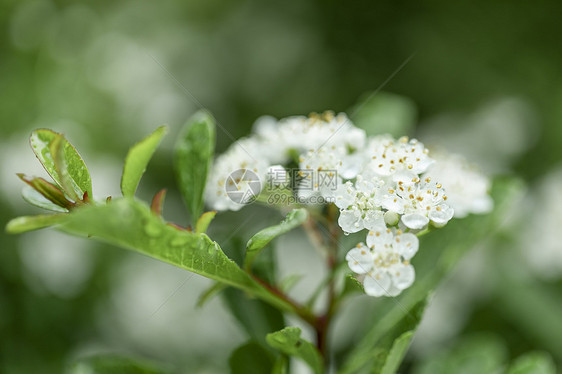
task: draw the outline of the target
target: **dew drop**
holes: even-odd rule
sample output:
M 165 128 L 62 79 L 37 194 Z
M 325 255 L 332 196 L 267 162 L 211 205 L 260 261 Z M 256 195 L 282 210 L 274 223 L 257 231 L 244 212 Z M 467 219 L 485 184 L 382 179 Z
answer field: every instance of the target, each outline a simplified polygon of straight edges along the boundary
M 173 237 L 170 242 L 170 245 L 173 247 L 181 247 L 187 244 L 189 240 L 188 236 L 180 235 L 177 236 Z
M 149 236 L 154 238 L 155 237 L 159 237 L 162 232 L 162 230 L 159 224 L 154 222 L 146 222 L 144 226 L 144 232 Z

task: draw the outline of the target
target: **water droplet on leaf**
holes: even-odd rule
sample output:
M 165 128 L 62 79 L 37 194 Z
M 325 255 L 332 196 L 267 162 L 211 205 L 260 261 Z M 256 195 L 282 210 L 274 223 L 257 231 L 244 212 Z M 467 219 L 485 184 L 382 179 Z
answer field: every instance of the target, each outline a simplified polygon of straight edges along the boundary
M 158 223 L 152 222 L 147 222 L 144 226 L 144 231 L 148 236 L 153 237 L 158 237 L 162 233 L 162 229 Z
M 184 235 L 179 235 L 174 237 L 173 237 L 170 242 L 170 245 L 174 247 L 181 247 L 185 245 L 189 242 L 189 237 L 188 237 Z

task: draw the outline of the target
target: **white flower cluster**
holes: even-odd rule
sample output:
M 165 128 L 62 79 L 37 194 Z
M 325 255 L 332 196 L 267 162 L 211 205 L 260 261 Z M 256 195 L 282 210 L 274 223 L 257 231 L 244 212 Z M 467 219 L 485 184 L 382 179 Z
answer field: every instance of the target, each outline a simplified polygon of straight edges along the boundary
M 269 117 L 260 118 L 254 127 L 255 134 L 236 143 L 224 154 L 217 158 L 207 183 L 206 198 L 213 208 L 219 210 L 237 210 L 244 206 L 231 200 L 227 193 L 230 173 L 241 168 L 250 170 L 263 181 L 268 182 L 267 177 L 273 171 L 287 178 L 283 165 L 293 161 L 299 164 L 299 170 L 296 176 L 303 183 L 293 187 L 301 202 L 311 196 L 322 196 L 325 201 L 333 202 L 340 210 L 338 223 L 345 233 L 354 233 L 366 229 L 369 233 L 366 240 L 367 245 L 361 243 L 346 255 L 350 269 L 362 277 L 366 293 L 375 296 L 395 296 L 412 284 L 415 277 L 414 267 L 409 262 L 419 248 L 416 233 L 431 225 L 442 228 L 454 215 L 461 217 L 469 213 L 481 213 L 491 210 L 492 202 L 488 195 L 489 181 L 457 156 L 440 156 L 437 161 L 429 156 L 429 152 L 420 141 L 403 137 L 397 140 L 387 135 L 367 138 L 366 133 L 353 125 L 345 115 L 328 112 L 321 115 L 315 114 L 308 117 L 292 117 L 277 121 Z M 248 188 L 241 182 L 237 189 Z
M 475 166 L 470 164 L 464 157 L 454 154 L 449 154 L 442 152 L 432 152 L 432 156 L 436 161 L 423 176 L 438 180 L 446 186 L 448 199 L 447 204 L 453 208 L 455 218 L 462 218 L 471 213 L 476 214 L 482 214 L 491 211 L 493 207 L 493 201 L 488 193 L 491 187 L 491 183 L 489 179 L 478 170 Z
M 369 232 L 366 239 L 367 245 L 360 243 L 346 254 L 346 259 L 351 270 L 356 273 L 364 276 L 363 281 L 365 292 L 372 296 L 396 296 L 413 284 L 415 277 L 415 271 L 409 260 L 417 253 L 419 244 L 418 238 L 413 234 L 387 228 L 383 226 Z
M 205 194 L 206 202 L 215 210 L 240 210 L 245 205 L 233 201 L 229 198 L 227 184 L 233 182 L 227 178 L 231 173 L 239 169 L 246 169 L 256 174 L 264 187 L 268 182 L 267 178 L 275 175 L 278 179 L 283 165 L 291 161 L 296 154 L 301 168 L 311 171 L 303 175 L 303 179 L 317 180 L 317 174 L 322 168 L 333 171 L 334 177 L 340 173 L 352 179 L 357 174 L 347 170 L 358 166 L 353 157 L 355 150 L 363 148 L 366 140 L 366 135 L 364 131 L 353 126 L 346 115 L 342 113 L 336 115 L 329 111 L 322 114 L 312 114 L 308 117 L 296 116 L 277 121 L 270 117 L 261 117 L 254 126 L 254 134 L 235 143 L 224 153 L 216 159 L 208 178 Z M 308 191 L 319 192 L 323 186 L 313 184 L 311 188 L 301 189 L 311 195 Z M 249 185 L 236 183 L 239 190 L 249 189 Z
M 351 233 L 383 224 L 397 224 L 397 218 L 401 217 L 400 224 L 409 229 L 418 230 L 426 228 L 430 222 L 439 227 L 444 225 L 453 217 L 453 210 L 447 203 L 448 198 L 442 184 L 432 181 L 429 176 L 422 179 L 422 175 L 434 161 L 428 155 L 428 151 L 421 143 L 414 139 L 410 140 L 406 137 L 396 140 L 385 136 L 371 139 L 368 146 L 363 152 L 363 163 L 354 183 L 348 181 L 334 192 L 335 203 L 341 210 L 339 224 L 345 232 Z

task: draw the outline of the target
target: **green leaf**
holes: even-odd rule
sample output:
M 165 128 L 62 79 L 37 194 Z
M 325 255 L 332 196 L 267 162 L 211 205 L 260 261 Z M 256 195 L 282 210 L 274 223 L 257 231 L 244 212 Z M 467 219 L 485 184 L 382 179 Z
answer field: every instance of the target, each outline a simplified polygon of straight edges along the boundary
M 51 214 L 47 215 L 43 215 L 27 216 L 18 217 L 14 219 L 10 220 L 6 226 L 6 232 L 10 234 L 18 234 L 26 232 L 40 229 L 48 227 L 62 223 L 66 217 L 67 214 Z
M 412 133 L 417 117 L 417 110 L 413 101 L 405 97 L 393 94 L 382 92 L 372 94 L 368 94 L 349 112 L 352 113 L 351 120 L 356 126 L 365 130 L 369 136 L 375 135 L 388 134 L 398 137 Z
M 352 350 L 343 366 L 341 373 L 354 373 L 373 360 L 371 352 L 378 346 L 382 338 L 405 317 L 411 320 L 409 316 L 418 304 L 424 302 L 429 292 L 435 288 L 439 282 L 454 266 L 462 256 L 477 243 L 481 241 L 494 232 L 504 215 L 507 208 L 516 202 L 522 188 L 521 182 L 513 179 L 499 179 L 494 182 L 492 193 L 495 203 L 495 209 L 491 214 L 468 217 L 451 221 L 445 227 L 427 234 L 420 238 L 420 248 L 423 248 L 423 255 L 416 256 L 412 262 L 416 270 L 416 280 L 412 286 L 397 298 L 387 298 L 378 300 L 375 312 L 366 314 L 372 316 L 370 321 L 366 319 L 365 324 L 371 327 L 361 330 L 366 332 Z M 401 331 L 397 330 L 396 338 L 407 330 Z
M 268 334 L 266 338 L 267 343 L 272 347 L 287 355 L 296 357 L 301 359 L 310 366 L 314 373 L 319 374 L 324 373 L 324 366 L 322 357 L 316 347 L 311 343 L 301 338 L 301 329 L 294 327 L 287 327 L 282 330 L 277 332 Z
M 272 240 L 278 236 L 283 234 L 299 226 L 308 219 L 308 213 L 306 209 L 295 209 L 288 213 L 285 219 L 277 225 L 266 228 L 260 231 L 251 238 L 248 242 L 246 248 L 245 268 L 250 269 L 255 258 L 266 245 Z
M 467 337 L 463 339 L 452 347 L 432 355 L 413 369 L 414 374 L 444 374 L 457 373 L 470 374 L 493 373 L 502 373 L 507 359 L 507 350 L 502 340 L 495 335 L 487 334 L 480 334 Z
M 201 215 L 197 221 L 195 228 L 195 232 L 198 233 L 205 233 L 207 230 L 209 225 L 216 215 L 217 211 L 210 211 Z
M 66 372 L 69 374 L 151 374 L 170 374 L 172 372 L 163 368 L 159 365 L 145 360 L 138 360 L 125 357 L 110 355 L 105 355 L 103 356 L 95 356 L 80 360 L 70 365 Z
M 273 367 L 271 371 L 271 374 L 288 374 L 289 364 L 287 356 L 283 355 L 280 355 L 275 362 Z
M 344 287 L 341 295 L 342 297 L 350 295 L 356 293 L 364 293 L 364 288 L 361 282 L 360 282 L 351 274 L 346 274 L 345 276 L 344 283 Z
M 229 359 L 230 370 L 231 374 L 260 374 L 269 373 L 272 371 L 274 363 L 272 354 L 266 350 L 256 342 L 250 341 L 239 347 L 233 352 Z
M 399 301 L 396 309 L 392 308 L 377 315 L 377 322 L 356 346 L 340 373 L 355 373 L 367 366 L 371 366 L 371 373 L 388 373 L 399 366 L 408 346 L 409 342 L 421 319 L 427 303 L 427 297 L 422 299 L 413 305 L 408 305 Z
M 63 211 L 67 211 L 72 208 L 74 204 L 67 200 L 64 194 L 60 189 L 42 178 L 33 178 L 25 176 L 22 174 L 17 174 L 20 179 L 26 183 L 28 188 L 24 189 L 22 192 L 23 197 L 30 203 L 35 205 L 40 204 L 46 205 L 40 202 L 46 200 L 52 205 L 56 206 Z M 40 195 L 43 199 L 39 198 L 36 194 L 32 193 L 29 189 L 30 189 Z M 54 208 L 50 210 L 55 210 Z M 44 207 L 39 205 L 37 206 Z
M 382 374 L 393 374 L 397 372 L 402 361 L 409 347 L 411 341 L 415 331 L 408 331 L 399 336 L 394 342 L 387 355 L 386 355 L 382 369 L 380 372 Z
M 215 139 L 215 122 L 211 115 L 204 111 L 199 111 L 188 120 L 181 135 L 176 145 L 175 150 L 174 165 L 179 186 L 181 193 L 189 211 L 192 221 L 195 221 L 200 215 L 203 210 L 204 202 L 203 197 L 208 173 L 214 153 Z
M 30 144 L 36 156 L 42 164 L 45 169 L 57 184 L 62 188 L 66 182 L 69 188 L 65 190 L 70 196 L 82 198 L 86 191 L 91 198 L 93 196 L 91 178 L 88 170 L 82 158 L 76 150 L 62 135 L 47 129 L 40 129 L 32 132 L 30 139 Z M 53 153 L 53 149 L 59 149 L 62 151 L 58 157 L 58 161 Z M 65 180 L 63 184 L 63 177 Z
M 112 199 L 107 205 L 89 206 L 82 206 L 65 215 L 64 224 L 59 229 L 72 234 L 92 236 L 96 239 L 136 251 L 176 266 L 241 289 L 254 295 L 282 310 L 292 311 L 293 307 L 288 303 L 270 292 L 263 286 L 257 282 L 226 256 L 217 244 L 204 234 L 197 234 L 184 230 L 177 229 L 152 213 L 147 205 L 131 198 Z
M 68 212 L 68 209 L 67 209 L 55 204 L 49 200 L 43 195 L 27 184 L 22 190 L 22 196 L 25 201 L 37 207 L 48 210 L 56 212 Z
M 516 359 L 512 364 L 506 374 L 556 374 L 556 368 L 550 355 L 545 352 L 537 352 L 528 353 Z
M 126 157 L 121 180 L 121 189 L 123 196 L 134 196 L 136 190 L 149 162 L 163 137 L 167 132 L 167 126 L 160 126 L 151 134 L 130 148 Z

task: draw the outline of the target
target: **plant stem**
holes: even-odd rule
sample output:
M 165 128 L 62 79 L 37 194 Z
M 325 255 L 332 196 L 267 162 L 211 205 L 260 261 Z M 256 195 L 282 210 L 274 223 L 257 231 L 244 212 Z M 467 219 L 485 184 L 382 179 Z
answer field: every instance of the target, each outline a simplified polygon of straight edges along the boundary
M 330 324 L 336 309 L 337 299 L 335 289 L 335 281 L 334 273 L 338 264 L 337 255 L 339 234 L 341 232 L 337 223 L 337 208 L 331 204 L 327 208 L 327 216 L 328 230 L 327 234 L 329 241 L 327 248 L 327 266 L 329 270 L 328 289 L 328 299 L 324 314 L 318 318 L 318 327 L 316 328 L 317 336 L 317 347 L 325 361 L 326 367 L 329 364 L 328 335 Z
M 281 290 L 275 286 L 268 283 L 262 279 L 258 277 L 253 274 L 249 273 L 255 280 L 263 286 L 270 292 L 287 303 L 293 308 L 293 312 L 306 322 L 316 329 L 319 323 L 318 317 L 307 308 L 303 306 L 291 298 Z

